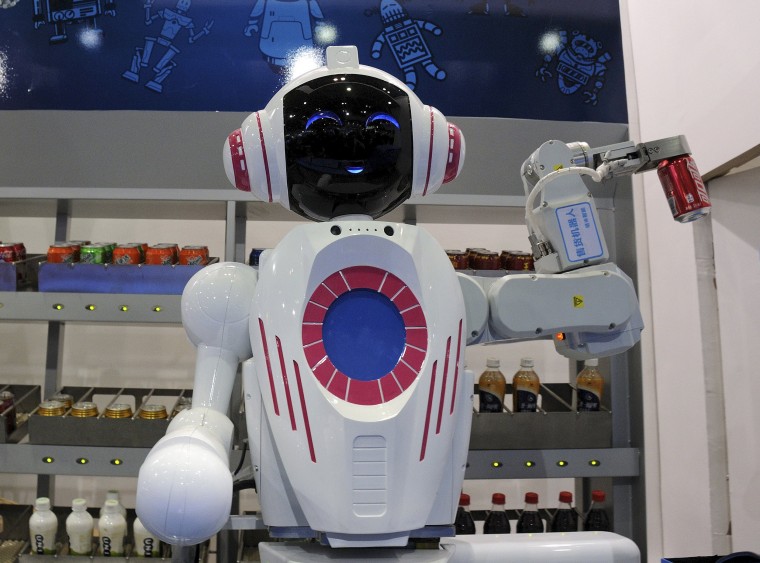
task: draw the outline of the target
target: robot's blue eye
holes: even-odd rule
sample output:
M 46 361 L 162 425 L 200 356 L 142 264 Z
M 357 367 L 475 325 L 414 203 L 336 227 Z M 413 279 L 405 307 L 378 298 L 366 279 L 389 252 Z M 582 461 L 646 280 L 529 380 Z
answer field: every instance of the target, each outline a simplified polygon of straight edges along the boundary
M 366 121 L 365 126 L 369 126 L 371 124 L 379 121 L 383 121 L 391 124 L 400 130 L 400 126 L 398 122 L 394 117 L 389 114 L 380 112 L 376 112 L 369 116 Z
M 334 121 L 337 125 L 342 126 L 343 124 L 341 120 L 338 115 L 333 112 L 329 111 L 321 111 L 312 115 L 306 122 L 305 129 L 309 129 L 311 125 L 318 121 L 323 120 Z

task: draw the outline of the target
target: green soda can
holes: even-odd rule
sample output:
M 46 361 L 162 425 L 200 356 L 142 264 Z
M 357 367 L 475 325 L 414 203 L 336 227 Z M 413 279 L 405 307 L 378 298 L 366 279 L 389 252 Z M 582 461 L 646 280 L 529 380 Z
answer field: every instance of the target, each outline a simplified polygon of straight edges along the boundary
M 82 245 L 80 252 L 80 262 L 94 264 L 105 264 L 106 250 L 102 243 Z

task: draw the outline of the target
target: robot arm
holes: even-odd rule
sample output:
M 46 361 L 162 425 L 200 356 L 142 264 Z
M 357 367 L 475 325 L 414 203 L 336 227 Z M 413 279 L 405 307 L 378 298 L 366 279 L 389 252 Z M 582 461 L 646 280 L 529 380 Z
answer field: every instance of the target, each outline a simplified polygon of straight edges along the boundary
M 166 434 L 151 450 L 139 472 L 136 510 L 145 526 L 163 540 L 174 545 L 191 545 L 199 543 L 218 532 L 229 517 L 232 499 L 232 479 L 228 464 L 234 426 L 226 416 L 239 363 L 251 356 L 248 322 L 257 276 L 255 270 L 242 264 L 222 263 L 204 268 L 189 281 L 182 295 L 182 320 L 189 338 L 197 350 L 192 409 L 182 412 L 172 420 Z
M 643 325 L 632 280 L 613 263 L 609 262 L 609 256 L 592 195 L 580 176 L 587 176 L 597 182 L 657 168 L 669 196 L 675 190 L 692 195 L 693 208 L 686 211 L 687 221 L 709 213 L 709 201 L 693 162 L 683 164 L 682 159 L 688 158 L 689 149 L 684 137 L 680 136 L 647 143 L 626 142 L 592 149 L 585 143 L 545 142 L 525 162 L 521 169 L 526 193 L 526 220 L 537 273 L 510 275 L 499 278 L 460 279 L 468 310 L 468 343 L 502 340 L 552 337 L 559 354 L 578 360 L 612 355 L 627 350 L 638 342 Z M 662 170 L 676 165 L 684 169 L 688 174 L 671 174 L 672 170 Z

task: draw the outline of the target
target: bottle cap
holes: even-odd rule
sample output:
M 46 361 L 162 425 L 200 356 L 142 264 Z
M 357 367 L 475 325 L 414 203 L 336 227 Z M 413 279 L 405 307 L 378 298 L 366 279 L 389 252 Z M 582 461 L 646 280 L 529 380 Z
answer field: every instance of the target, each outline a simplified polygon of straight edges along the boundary
M 606 498 L 606 495 L 604 491 L 599 490 L 595 490 L 593 491 L 592 492 L 592 501 L 595 502 L 604 502 Z
M 587 367 L 594 367 L 598 366 L 598 359 L 594 358 L 589 359 L 585 360 L 584 365 Z
M 103 512 L 107 514 L 112 514 L 119 513 L 118 504 L 119 506 L 118 500 L 113 499 L 106 500 L 103 508 Z
M 469 506 L 470 504 L 470 497 L 469 495 L 465 493 L 460 493 L 459 505 L 464 506 Z
M 505 495 L 502 493 L 493 493 L 492 498 L 492 504 L 497 505 L 504 505 L 505 503 Z
M 498 358 L 488 357 L 486 361 L 486 366 L 489 368 L 499 368 L 500 366 L 500 361 Z
M 533 358 L 527 357 L 521 358 L 520 365 L 522 367 L 530 367 L 530 368 L 534 367 L 534 362 Z
M 525 503 L 528 504 L 538 504 L 538 494 L 534 492 L 527 492 L 525 495 Z
M 108 490 L 106 494 L 106 500 L 115 499 L 118 503 L 120 499 L 119 496 L 119 492 L 115 490 Z
M 86 499 L 82 498 L 76 498 L 72 500 L 72 510 L 75 511 L 79 512 L 81 511 L 85 511 L 87 507 L 87 503 Z
M 35 510 L 43 511 L 44 510 L 50 510 L 51 506 L 50 498 L 46 497 L 38 497 L 35 502 Z
M 563 503 L 572 503 L 573 497 L 572 493 L 568 491 L 561 491 L 559 495 L 559 501 Z

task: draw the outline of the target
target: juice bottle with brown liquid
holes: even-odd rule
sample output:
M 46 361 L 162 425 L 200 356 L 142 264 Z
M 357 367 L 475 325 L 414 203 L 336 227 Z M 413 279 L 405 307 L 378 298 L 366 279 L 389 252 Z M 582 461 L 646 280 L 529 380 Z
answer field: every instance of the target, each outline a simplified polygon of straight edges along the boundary
M 536 412 L 540 390 L 540 378 L 534 370 L 534 359 L 525 357 L 520 360 L 520 368 L 515 374 L 512 381 L 513 391 L 513 412 Z
M 580 371 L 576 378 L 577 396 L 577 412 L 599 411 L 600 408 L 604 383 L 603 377 L 598 368 L 598 359 L 590 359 L 585 361 L 584 369 Z
M 497 358 L 487 358 L 486 369 L 481 375 L 478 381 L 479 401 L 479 413 L 487 413 L 502 412 L 504 397 L 506 390 L 506 380 L 504 374 L 499 370 L 500 362 Z

